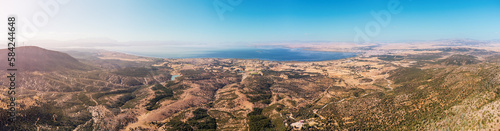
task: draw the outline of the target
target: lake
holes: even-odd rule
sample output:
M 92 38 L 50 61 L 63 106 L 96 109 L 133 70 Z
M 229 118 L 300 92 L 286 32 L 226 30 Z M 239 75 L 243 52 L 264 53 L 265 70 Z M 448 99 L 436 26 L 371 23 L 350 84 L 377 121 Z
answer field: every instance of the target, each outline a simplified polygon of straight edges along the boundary
M 174 78 L 181 76 L 179 75 L 172 75 L 171 79 L 172 81 L 176 79 Z
M 343 52 L 334 52 L 312 51 L 294 48 L 295 49 L 276 47 L 243 47 L 233 48 L 229 47 L 223 48 L 211 48 L 189 47 L 173 47 L 168 47 L 146 48 L 141 47 L 133 48 L 122 48 L 124 49 L 115 48 L 112 50 L 127 53 L 142 56 L 164 58 L 226 58 L 249 59 L 255 59 L 277 61 L 317 61 L 334 60 L 346 58 L 353 57 L 357 55 L 357 53 Z
M 357 56 L 357 53 L 333 52 L 311 51 L 299 49 L 277 48 L 261 49 L 255 48 L 253 49 L 246 49 L 226 50 L 210 52 L 202 56 L 194 57 L 195 58 L 205 58 L 203 57 L 212 58 L 227 58 L 250 59 L 258 59 L 262 60 L 281 61 L 316 61 L 333 60 Z

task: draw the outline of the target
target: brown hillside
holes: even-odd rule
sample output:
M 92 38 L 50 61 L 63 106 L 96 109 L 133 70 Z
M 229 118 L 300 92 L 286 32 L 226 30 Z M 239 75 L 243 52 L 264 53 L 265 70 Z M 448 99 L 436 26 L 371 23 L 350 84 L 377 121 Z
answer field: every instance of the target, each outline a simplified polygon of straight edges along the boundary
M 20 71 L 49 71 L 70 69 L 73 70 L 83 70 L 90 69 L 90 67 L 81 63 L 76 59 L 72 57 L 65 53 L 49 50 L 34 46 L 25 46 L 23 47 L 19 47 L 15 49 L 15 67 Z M 0 58 L 1 64 L 0 65 L 0 69 L 3 70 L 10 68 L 7 60 L 8 56 L 7 55 L 9 51 L 8 49 L 1 49 L 0 52 L 2 55 Z

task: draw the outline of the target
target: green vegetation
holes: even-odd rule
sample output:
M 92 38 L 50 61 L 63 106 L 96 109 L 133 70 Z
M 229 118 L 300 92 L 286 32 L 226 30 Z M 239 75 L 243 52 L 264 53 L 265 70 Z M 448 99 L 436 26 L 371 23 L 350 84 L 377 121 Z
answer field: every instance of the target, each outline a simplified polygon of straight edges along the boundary
M 263 95 L 259 95 L 247 96 L 251 99 L 248 101 L 253 102 L 265 101 L 269 100 L 270 102 L 270 98 L 273 96 L 270 94 L 261 94 Z
M 289 79 L 296 79 L 311 78 L 311 76 L 309 75 L 303 75 L 299 72 L 289 71 L 278 71 L 268 70 L 264 70 L 262 71 L 265 76 L 279 76 L 283 74 L 288 76 Z M 318 74 L 316 73 L 308 73 L 311 74 Z
M 445 128 L 450 127 L 451 130 L 461 130 L 453 127 L 464 125 L 471 125 L 470 120 L 458 117 L 467 110 L 474 111 L 483 108 L 483 106 L 498 99 L 497 95 L 498 89 L 492 81 L 498 72 L 498 67 L 480 64 L 478 65 L 467 65 L 471 67 L 463 69 L 455 67 L 422 69 L 411 67 L 402 67 L 391 72 L 389 78 L 394 82 L 392 91 L 376 92 L 366 96 L 357 98 L 347 99 L 341 102 L 329 104 L 318 113 L 328 118 L 324 122 L 337 124 L 327 125 L 325 129 L 338 130 L 346 129 L 351 130 L 425 130 L 443 127 Z M 474 122 L 484 125 L 491 120 L 486 119 L 474 118 Z M 383 79 L 378 79 L 375 85 L 385 86 L 386 84 Z M 356 95 L 357 90 L 349 91 L 348 92 L 355 96 L 363 93 L 361 89 Z M 303 114 L 293 113 L 298 115 L 307 116 L 309 110 L 299 110 Z M 431 124 L 440 122 L 446 124 L 439 126 Z M 488 116 L 488 113 L 482 112 L 483 116 Z M 458 120 L 463 123 L 457 123 L 453 122 Z M 469 128 L 475 130 L 478 126 Z M 463 122 L 466 120 L 469 124 Z
M 313 106 L 314 106 L 313 104 L 309 104 L 304 107 L 299 107 L 299 110 L 294 113 L 295 117 L 298 119 L 305 119 L 319 117 L 315 114 L 314 114 L 312 110 L 313 110 Z
M 192 80 L 202 80 L 209 79 L 213 78 L 213 75 L 209 75 L 209 73 L 204 70 L 200 68 L 201 69 L 192 70 L 194 69 L 182 70 L 179 72 L 186 78 Z
M 235 99 L 238 98 L 238 94 L 237 96 L 235 92 L 234 91 L 234 90 L 230 90 L 232 91 L 221 92 L 221 97 L 214 102 L 217 103 L 224 100 L 226 101 L 230 101 Z
M 457 66 L 466 65 L 475 64 L 480 62 L 480 61 L 476 59 L 476 57 L 469 55 L 453 55 L 445 59 L 438 61 L 438 63 L 441 63 L 445 65 L 459 65 Z
M 169 88 L 167 88 L 160 84 L 157 84 L 151 88 L 153 89 L 151 90 L 155 91 L 155 97 L 153 99 L 149 100 L 149 103 L 145 106 L 147 106 L 146 109 L 150 111 L 156 109 L 160 107 L 161 106 L 157 103 L 161 100 L 165 98 L 170 98 L 174 96 L 173 90 Z
M 142 83 L 136 79 L 130 78 L 125 80 L 124 79 L 124 84 L 127 85 L 132 86 L 136 86 L 143 85 L 143 83 Z
M 250 100 L 248 101 L 253 102 L 261 102 L 265 104 L 267 104 L 271 103 L 272 93 L 270 89 L 270 88 L 274 82 L 269 78 L 261 76 L 253 76 L 248 78 L 246 78 L 253 82 L 245 84 L 245 88 L 246 87 L 252 90 L 248 91 L 249 92 L 244 92 Z
M 476 51 L 481 51 L 480 49 L 464 48 L 441 48 L 437 50 L 440 50 L 438 51 L 449 52 L 461 52 Z
M 401 68 L 394 70 L 390 77 L 387 79 L 390 79 L 394 81 L 396 83 L 408 82 L 413 81 L 418 81 L 427 80 L 431 78 L 432 76 L 432 74 L 430 74 L 418 68 L 412 67 L 410 68 Z M 418 84 L 420 83 L 415 83 Z
M 359 88 L 352 88 L 348 90 L 350 91 L 348 92 L 352 93 L 352 96 L 358 97 L 362 96 L 360 95 L 367 92 L 363 89 Z
M 381 60 L 388 61 L 399 61 L 404 59 L 404 58 L 403 56 L 391 55 L 376 55 L 374 56 L 370 56 L 372 57 L 376 57 Z
M 93 95 L 93 98 L 99 103 L 97 104 L 102 104 L 108 108 L 118 108 L 123 106 L 131 100 L 135 99 L 136 97 L 136 95 L 132 92 L 134 92 L 140 89 L 142 87 L 133 87 L 133 88 L 118 90 L 106 92 L 97 93 Z M 114 96 L 119 96 L 115 99 L 117 100 L 109 101 L 109 99 Z M 89 102 L 93 103 L 95 102 L 91 101 Z M 130 105 L 128 105 L 128 108 L 130 108 Z M 79 96 L 82 97 L 84 96 Z
M 171 120 L 171 121 L 167 123 L 171 128 L 172 126 L 172 128 L 168 130 L 175 131 L 193 131 L 193 128 L 189 126 L 190 125 L 179 120 Z
M 286 100 L 294 106 L 297 106 L 297 102 L 293 100 L 288 99 Z
M 213 130 L 217 129 L 216 119 L 211 117 L 207 114 L 207 110 L 200 108 L 197 109 L 193 111 L 193 113 L 194 116 L 192 118 L 188 119 L 188 123 L 197 130 Z
M 210 114 L 210 115 L 215 117 L 216 119 L 217 117 L 217 123 L 227 124 L 233 119 L 241 119 L 234 116 L 234 115 L 229 112 L 216 110 L 211 110 L 207 112 Z
M 136 96 L 134 94 L 130 93 L 126 93 L 119 97 L 118 98 L 116 101 L 112 101 L 111 104 L 112 105 L 107 106 L 109 105 L 105 105 L 110 108 L 115 108 L 122 107 L 124 105 L 130 100 L 134 99 Z
M 122 94 L 131 93 L 135 91 L 141 87 L 135 87 L 133 88 L 125 89 L 121 90 L 117 90 L 108 92 L 101 93 L 97 93 L 93 95 L 94 99 L 98 99 L 104 96 L 113 95 Z
M 248 113 L 247 116 L 249 128 L 250 131 L 255 131 L 272 130 L 274 127 L 274 125 L 272 124 L 270 119 L 262 114 L 262 109 L 260 108 L 254 108 L 252 112 Z
M 177 130 L 188 131 L 194 130 L 211 131 L 215 131 L 217 128 L 217 124 L 216 119 L 209 116 L 206 109 L 198 108 L 192 112 L 194 116 L 191 119 L 190 117 L 186 123 L 185 123 L 179 120 L 172 120 L 166 124 L 172 128 L 169 130 L 174 130 L 179 131 Z
M 279 112 L 283 110 L 284 110 L 285 107 L 286 109 L 285 105 L 281 104 L 273 104 L 269 106 L 262 109 L 262 114 L 266 116 L 269 116 L 269 120 L 270 118 L 273 125 L 276 130 L 286 130 L 286 128 L 284 124 L 284 119 L 278 114 L 273 114 L 273 111 L 275 111 Z
M 143 67 L 125 67 L 127 68 L 117 69 L 119 70 L 112 72 L 119 75 L 135 77 L 144 77 L 148 75 L 150 71 L 151 70 Z
M 91 106 L 96 106 L 96 103 L 92 101 L 91 100 L 85 93 L 82 92 L 78 94 L 78 99 L 83 103 L 86 105 Z
M 424 54 L 412 54 L 407 56 L 406 58 L 419 61 L 426 60 L 435 60 L 440 58 L 447 53 L 426 53 Z
M 146 93 L 138 93 L 142 90 L 148 87 L 146 86 L 141 86 L 140 88 L 135 91 L 129 94 L 133 94 L 135 96 L 134 98 L 129 100 L 124 104 L 120 107 L 123 108 L 129 108 L 127 109 L 133 108 L 138 105 L 139 105 L 140 100 L 146 99 L 147 95 Z
M 0 122 L 0 130 L 37 130 L 37 126 L 32 123 L 37 123 L 37 125 L 45 125 L 46 127 L 50 127 L 55 128 L 56 126 L 61 130 L 70 130 L 75 128 L 79 125 L 82 124 L 91 119 L 91 116 L 89 112 L 83 108 L 83 109 L 79 115 L 72 117 L 66 115 L 64 110 L 60 107 L 56 106 L 56 102 L 51 101 L 46 103 L 40 103 L 39 102 L 40 106 L 33 106 L 27 109 L 17 110 L 17 118 L 15 123 L 11 123 L 6 121 L 8 118 L 8 111 L 5 109 L 0 109 L 0 119 L 3 119 Z
M 360 78 L 360 83 L 366 83 L 374 81 L 372 80 L 374 79 L 366 78 L 362 78 L 361 80 Z
M 500 63 L 500 55 L 491 55 L 493 56 L 489 56 L 485 58 L 487 62 L 496 63 Z
M 152 87 L 152 90 L 156 92 L 163 93 L 164 95 L 171 96 L 173 95 L 173 93 L 172 89 L 168 88 L 167 88 L 164 86 L 160 84 L 154 84 L 156 85 Z

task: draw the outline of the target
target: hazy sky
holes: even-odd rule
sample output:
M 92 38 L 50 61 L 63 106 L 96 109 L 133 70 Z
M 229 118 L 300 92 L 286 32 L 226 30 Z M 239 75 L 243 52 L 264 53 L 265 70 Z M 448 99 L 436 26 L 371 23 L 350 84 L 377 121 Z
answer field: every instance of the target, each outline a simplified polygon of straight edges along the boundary
M 200 42 L 244 42 L 267 41 L 353 41 L 356 35 L 355 27 L 366 33 L 365 26 L 370 26 L 371 33 L 370 40 L 375 41 L 414 40 L 426 40 L 464 38 L 480 39 L 481 40 L 500 39 L 500 0 L 398 0 L 400 12 L 396 14 L 389 12 L 391 18 L 385 27 L 370 12 L 382 12 L 390 10 L 388 5 L 395 4 L 388 0 L 241 0 L 240 4 L 238 0 L 59 0 L 0 0 L 0 15 L 2 19 L 0 23 L 0 28 L 6 32 L 6 16 L 12 14 L 16 14 L 19 20 L 18 29 L 22 35 L 31 40 L 68 40 L 94 38 L 115 40 L 120 42 L 133 41 L 177 41 Z M 44 3 L 56 3 L 56 6 L 49 6 L 48 11 L 44 11 Z M 216 8 L 232 9 L 221 14 L 216 12 Z M 31 28 L 25 24 L 32 24 Z M 31 31 L 33 27 L 38 31 Z M 374 27 L 374 22 L 379 28 Z

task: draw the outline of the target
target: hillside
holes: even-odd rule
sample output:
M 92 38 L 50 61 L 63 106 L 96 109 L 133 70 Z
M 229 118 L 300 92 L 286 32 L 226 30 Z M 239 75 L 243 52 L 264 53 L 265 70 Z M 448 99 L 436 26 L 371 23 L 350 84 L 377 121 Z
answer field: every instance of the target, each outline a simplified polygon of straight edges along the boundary
M 20 71 L 50 71 L 71 70 L 87 70 L 91 69 L 91 67 L 79 62 L 78 60 L 72 57 L 65 53 L 49 50 L 34 46 L 25 46 L 21 47 L 17 47 L 15 50 L 16 57 L 15 55 L 15 67 Z M 7 57 L 6 54 L 10 51 L 6 49 L 0 50 L 0 54 L 5 54 L 5 57 L 0 57 L 0 61 L 7 61 Z M 7 64 L 0 64 L 0 69 L 7 69 L 9 65 Z

